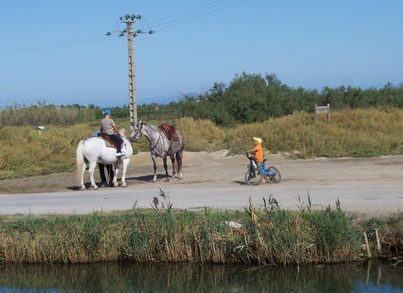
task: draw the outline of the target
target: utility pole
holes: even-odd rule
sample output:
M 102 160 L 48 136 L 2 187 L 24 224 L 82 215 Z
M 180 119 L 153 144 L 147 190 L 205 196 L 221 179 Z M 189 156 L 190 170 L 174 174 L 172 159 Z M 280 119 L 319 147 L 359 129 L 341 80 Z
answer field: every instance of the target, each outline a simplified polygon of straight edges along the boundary
M 136 93 L 135 76 L 135 71 L 134 48 L 133 43 L 134 39 L 137 35 L 146 33 L 151 34 L 155 32 L 151 30 L 147 32 L 140 30 L 133 31 L 133 24 L 141 21 L 141 15 L 127 14 L 124 16 L 120 17 L 120 22 L 126 24 L 126 29 L 119 31 L 114 31 L 120 33 L 119 36 L 123 36 L 127 33 L 128 49 L 128 66 L 129 88 L 129 97 L 130 125 L 131 131 L 138 122 L 137 115 Z M 109 31 L 107 34 L 108 35 L 112 34 Z

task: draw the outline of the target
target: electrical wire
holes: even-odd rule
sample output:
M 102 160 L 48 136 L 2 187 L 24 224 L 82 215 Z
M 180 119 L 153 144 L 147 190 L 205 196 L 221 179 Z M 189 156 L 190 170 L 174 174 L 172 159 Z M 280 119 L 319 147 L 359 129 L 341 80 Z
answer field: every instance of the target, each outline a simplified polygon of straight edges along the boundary
M 245 2 L 250 1 L 248 0 L 241 0 L 234 3 L 224 6 L 222 6 L 212 10 L 210 10 L 207 12 L 206 13 L 193 16 L 191 15 L 182 18 L 185 18 L 181 21 L 178 21 L 176 20 L 166 24 L 166 25 L 159 29 L 155 29 L 158 31 L 164 30 L 168 28 L 194 20 L 211 14 L 224 9 L 232 7 Z
M 216 1 L 212 1 L 183 11 L 154 21 L 150 21 L 151 25 L 156 26 L 160 26 L 163 22 L 164 24 L 168 18 L 169 20 L 168 22 L 172 21 L 172 19 L 176 18 L 176 19 L 180 18 L 187 17 L 191 14 L 194 14 L 214 7 L 220 5 L 233 1 L 234 0 L 218 0 Z M 188 14 L 183 16 L 180 16 L 184 14 Z
M 119 38 L 118 36 L 114 36 L 106 38 L 104 36 L 101 38 L 93 38 L 82 40 L 83 39 L 77 40 L 71 40 L 67 42 L 58 42 L 45 44 L 38 46 L 27 47 L 13 50 L 8 50 L 0 51 L 0 57 L 5 56 L 22 54 L 31 53 L 37 53 L 51 50 L 64 48 L 71 47 L 87 45 L 96 43 L 103 42 Z
M 153 29 L 158 28 L 158 31 L 164 30 L 171 27 L 191 21 L 196 19 L 239 4 L 250 0 L 243 0 L 239 1 L 235 0 L 216 0 L 185 10 L 149 23 L 145 17 L 143 17 L 150 30 L 152 26 Z M 10 49 L 0 50 L 0 56 L 19 55 L 17 54 L 36 53 L 56 49 L 86 45 L 119 38 L 116 36 L 109 36 L 106 38 L 104 34 L 99 34 L 70 40 L 53 42 L 36 45 Z M 121 25 L 120 18 L 118 18 L 114 26 L 114 30 Z M 142 27 L 145 25 L 141 21 Z

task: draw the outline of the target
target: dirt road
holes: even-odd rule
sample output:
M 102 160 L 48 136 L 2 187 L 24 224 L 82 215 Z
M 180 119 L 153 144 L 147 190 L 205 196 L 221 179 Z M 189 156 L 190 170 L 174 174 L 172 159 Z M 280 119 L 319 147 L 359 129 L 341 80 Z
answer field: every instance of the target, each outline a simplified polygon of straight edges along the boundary
M 168 194 L 173 206 L 179 208 L 199 208 L 206 207 L 216 208 L 239 209 L 247 205 L 250 195 L 257 206 L 262 203 L 262 198 L 271 195 L 276 198 L 282 207 L 295 209 L 299 203 L 298 197 L 306 202 L 308 192 L 311 198 L 314 208 L 326 208 L 329 204 L 334 207 L 336 199 L 340 200 L 343 209 L 369 215 L 384 215 L 403 210 L 403 156 L 397 156 L 362 159 L 352 159 L 348 158 L 336 159 L 288 160 L 281 155 L 267 155 L 269 162 L 281 171 L 282 181 L 278 184 L 268 183 L 258 186 L 245 186 L 243 180 L 248 161 L 245 156 L 227 157 L 223 152 L 184 153 L 184 180 L 171 179 L 170 182 L 164 182 L 162 160 L 160 160 L 158 169 L 159 179 L 156 183 L 149 182 L 152 178 L 152 163 L 148 153 L 141 153 L 133 157 L 128 171 L 127 188 L 105 188 L 98 190 L 76 191 L 75 174 L 65 173 L 11 180 L 0 180 L 0 214 L 32 213 L 36 214 L 59 213 L 87 213 L 96 210 L 118 210 L 129 209 L 134 206 L 149 208 L 154 197 L 158 197 L 160 187 Z

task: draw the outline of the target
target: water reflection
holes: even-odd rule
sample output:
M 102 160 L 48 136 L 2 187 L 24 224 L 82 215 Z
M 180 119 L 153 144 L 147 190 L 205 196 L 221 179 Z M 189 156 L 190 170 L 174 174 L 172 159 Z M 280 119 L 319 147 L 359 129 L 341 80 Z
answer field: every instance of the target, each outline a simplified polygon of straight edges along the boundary
M 326 265 L 297 267 L 293 266 L 283 267 L 257 267 L 234 265 L 216 265 L 162 264 L 104 263 L 87 265 L 0 265 L 0 291 L 5 292 L 146 292 L 291 292 L 377 292 L 403 292 L 402 267 L 374 263 L 360 264 Z

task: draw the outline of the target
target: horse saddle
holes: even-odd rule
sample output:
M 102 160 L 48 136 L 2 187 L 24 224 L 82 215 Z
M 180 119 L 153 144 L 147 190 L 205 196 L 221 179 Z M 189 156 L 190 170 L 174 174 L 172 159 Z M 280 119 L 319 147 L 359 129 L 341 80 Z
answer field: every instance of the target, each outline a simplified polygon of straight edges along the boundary
M 103 132 L 101 137 L 105 142 L 106 147 L 109 147 L 117 149 L 117 145 L 115 141 L 111 140 L 109 136 L 106 134 L 104 133 Z M 123 148 L 123 143 L 122 146 Z
M 164 124 L 162 124 L 157 127 L 164 133 L 164 134 L 169 140 L 178 141 L 179 141 L 179 137 L 176 130 L 175 126 Z

